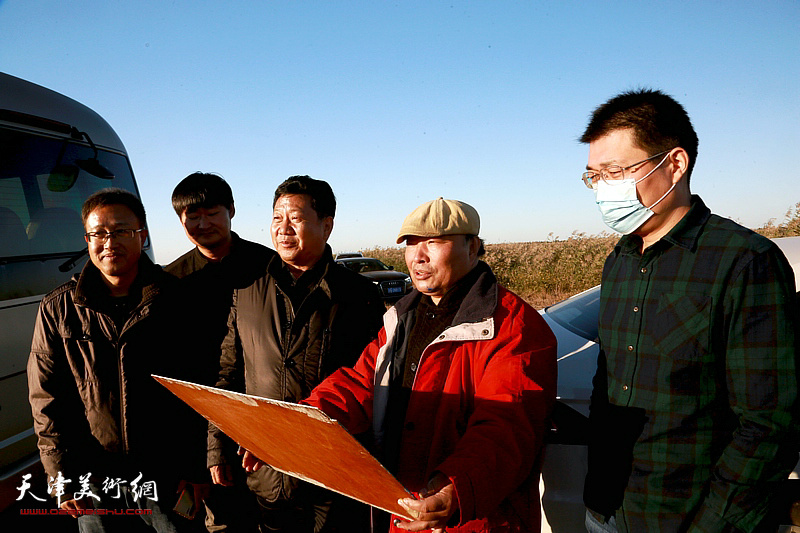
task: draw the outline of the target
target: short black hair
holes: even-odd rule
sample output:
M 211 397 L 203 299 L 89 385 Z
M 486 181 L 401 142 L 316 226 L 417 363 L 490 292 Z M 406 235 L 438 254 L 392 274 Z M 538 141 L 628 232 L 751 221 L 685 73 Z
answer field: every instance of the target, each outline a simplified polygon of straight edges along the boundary
M 308 195 L 311 199 L 311 205 L 320 219 L 328 217 L 335 217 L 336 205 L 336 199 L 332 189 L 328 183 L 322 180 L 318 180 L 305 175 L 296 175 L 288 178 L 282 183 L 278 187 L 275 192 L 273 202 L 273 208 L 280 197 L 286 195 L 303 194 Z
M 95 192 L 87 198 L 83 204 L 81 212 L 82 223 L 85 227 L 89 215 L 97 208 L 112 205 L 122 205 L 130 209 L 137 218 L 142 229 L 146 226 L 146 215 L 144 207 L 139 197 L 132 193 L 126 190 L 118 188 L 105 188 Z
M 229 185 L 220 175 L 212 173 L 195 172 L 182 180 L 175 188 L 172 194 L 172 205 L 179 218 L 187 210 L 191 211 L 200 208 L 210 208 L 221 205 L 230 210 L 234 203 L 232 191 Z
M 632 130 L 635 144 L 652 155 L 678 147 L 683 148 L 689 155 L 689 164 L 686 175 L 688 184 L 697 156 L 698 150 L 698 138 L 687 113 L 683 106 L 670 96 L 658 90 L 646 89 L 639 89 L 619 94 L 598 107 L 593 113 L 586 129 L 580 139 L 581 143 L 590 143 L 616 130 L 627 129 Z

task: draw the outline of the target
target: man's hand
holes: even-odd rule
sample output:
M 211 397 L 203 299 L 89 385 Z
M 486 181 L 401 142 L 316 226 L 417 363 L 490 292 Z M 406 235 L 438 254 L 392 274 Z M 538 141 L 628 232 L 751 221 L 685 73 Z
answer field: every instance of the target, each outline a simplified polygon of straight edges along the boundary
M 242 466 L 246 472 L 253 472 L 257 471 L 266 464 L 249 451 L 245 449 L 240 446 L 236 454 L 243 456 L 242 461 Z
M 68 500 L 61 503 L 60 508 L 66 510 L 69 514 L 75 518 L 79 516 L 77 512 L 79 510 L 83 510 L 91 508 L 91 502 L 87 501 L 88 497 L 80 500 L 72 499 Z
M 457 502 L 454 494 L 455 490 L 451 482 L 442 473 L 437 473 L 428 485 L 425 492 L 420 495 L 425 497 L 420 500 L 405 498 L 397 502 L 406 509 L 415 520 L 411 522 L 403 522 L 398 520 L 394 523 L 398 528 L 413 531 L 419 531 L 432 528 L 434 533 L 443 533 L 448 521 L 457 509 Z
M 226 486 L 233 486 L 233 477 L 231 469 L 229 465 L 225 464 L 226 465 L 215 465 L 209 468 L 212 482 L 214 484 Z

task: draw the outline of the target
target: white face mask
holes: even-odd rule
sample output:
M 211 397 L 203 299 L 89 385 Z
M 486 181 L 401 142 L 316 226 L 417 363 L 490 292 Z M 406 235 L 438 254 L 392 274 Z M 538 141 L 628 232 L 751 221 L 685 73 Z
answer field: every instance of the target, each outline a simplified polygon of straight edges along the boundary
M 671 193 L 677 183 L 673 183 L 672 187 L 659 199 L 649 207 L 645 207 L 638 199 L 636 191 L 636 184 L 647 178 L 666 161 L 670 154 L 667 154 L 648 174 L 638 180 L 631 178 L 607 181 L 600 179 L 595 190 L 596 202 L 600 210 L 604 223 L 613 230 L 623 234 L 630 234 L 641 226 L 654 215 L 653 208 Z

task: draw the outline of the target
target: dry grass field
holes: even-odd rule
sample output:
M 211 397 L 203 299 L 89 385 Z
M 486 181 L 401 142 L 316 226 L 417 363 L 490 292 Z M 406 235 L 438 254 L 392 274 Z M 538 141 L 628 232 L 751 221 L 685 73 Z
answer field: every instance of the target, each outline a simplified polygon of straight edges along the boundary
M 541 242 L 486 244 L 486 254 L 482 259 L 490 265 L 502 284 L 521 296 L 536 308 L 545 307 L 599 283 L 604 260 L 619 239 L 617 234 L 588 235 L 575 233 L 567 239 Z M 756 231 L 770 238 L 800 235 L 800 202 L 786 213 L 784 222 L 777 224 L 772 220 Z M 377 258 L 396 269 L 407 273 L 402 247 L 361 249 L 363 255 Z
M 482 259 L 491 266 L 500 283 L 521 296 L 536 308 L 544 307 L 599 283 L 603 262 L 619 238 L 612 236 L 593 236 L 573 235 L 568 240 L 541 242 L 486 244 L 486 254 Z M 377 258 L 396 269 L 407 273 L 402 247 L 364 249 L 362 255 Z

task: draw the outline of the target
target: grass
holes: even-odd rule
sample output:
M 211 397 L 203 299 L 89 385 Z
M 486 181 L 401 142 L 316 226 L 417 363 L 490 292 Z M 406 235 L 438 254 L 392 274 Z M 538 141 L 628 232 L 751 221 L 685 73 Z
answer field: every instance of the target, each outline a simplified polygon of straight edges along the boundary
M 619 238 L 608 235 L 590 237 L 575 234 L 567 240 L 540 242 L 485 244 L 486 254 L 482 259 L 492 268 L 500 283 L 522 297 L 537 309 L 548 305 L 600 283 L 600 274 L 604 260 Z M 377 258 L 403 272 L 408 272 L 403 255 L 403 247 L 361 249 L 363 255 Z
M 615 234 L 587 235 L 574 232 L 568 239 L 537 242 L 486 244 L 486 254 L 482 259 L 491 266 L 500 283 L 519 295 L 536 308 L 545 307 L 600 283 L 603 262 L 620 237 Z M 800 235 L 800 202 L 786 213 L 784 222 L 776 224 L 774 219 L 755 231 L 770 238 Z M 364 256 L 377 258 L 400 271 L 408 273 L 404 258 L 403 247 L 377 247 L 361 250 Z

